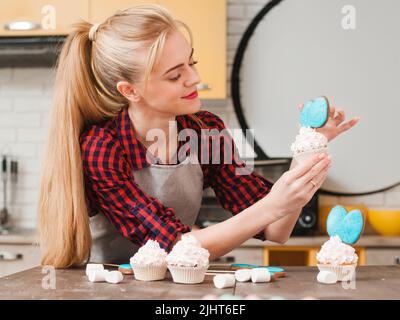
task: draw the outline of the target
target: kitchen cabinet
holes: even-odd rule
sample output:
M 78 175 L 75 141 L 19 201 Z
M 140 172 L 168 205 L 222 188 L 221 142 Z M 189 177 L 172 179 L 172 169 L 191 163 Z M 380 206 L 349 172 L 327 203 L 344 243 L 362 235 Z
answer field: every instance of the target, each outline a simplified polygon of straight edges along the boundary
M 40 249 L 38 245 L 28 244 L 0 244 L 0 252 L 4 254 L 6 252 L 12 254 L 21 254 L 23 258 L 15 260 L 6 260 L 0 259 L 0 278 L 5 276 L 19 272 L 40 265 Z
M 199 92 L 200 98 L 217 99 L 226 98 L 226 80 L 227 78 L 226 71 L 226 0 L 193 0 L 189 1 L 183 0 L 159 0 L 158 2 L 170 10 L 176 18 L 186 23 L 190 28 L 193 34 L 194 58 L 200 62 L 196 66 L 202 79 L 202 82 L 199 87 Z
M 1 0 L 0 23 L 0 36 L 36 36 L 59 35 L 67 35 L 71 30 L 70 26 L 80 19 L 89 20 L 89 0 L 16 0 Z M 8 30 L 10 28 L 13 30 Z
M 71 25 L 82 19 L 94 23 L 100 23 L 119 10 L 143 3 L 153 3 L 162 5 L 169 9 L 174 16 L 188 25 L 193 33 L 194 58 L 200 62 L 196 65 L 202 80 L 198 87 L 200 99 L 226 99 L 227 72 L 226 61 L 226 0 L 193 0 L 189 1 L 179 0 L 117 0 L 113 1 L 103 0 L 2 0 L 0 16 L 0 37 L 12 36 L 25 37 L 35 36 L 66 35 L 71 31 Z M 13 30 L 7 30 L 7 26 L 13 28 Z

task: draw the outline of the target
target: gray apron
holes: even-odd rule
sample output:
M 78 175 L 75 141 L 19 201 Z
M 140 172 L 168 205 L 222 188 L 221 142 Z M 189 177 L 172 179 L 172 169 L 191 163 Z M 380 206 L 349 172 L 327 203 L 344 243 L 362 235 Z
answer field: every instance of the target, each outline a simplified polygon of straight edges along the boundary
M 201 205 L 203 189 L 203 173 L 196 155 L 190 155 L 181 163 L 174 165 L 164 165 L 152 164 L 148 167 L 141 170 L 132 171 L 135 181 L 144 192 L 160 201 L 164 206 L 173 208 L 176 215 L 181 221 L 185 225 L 192 227 L 196 221 Z M 140 248 L 119 233 L 102 213 L 99 213 L 90 218 L 90 227 L 93 241 L 90 258 L 90 262 L 107 263 L 129 263 L 129 259 Z

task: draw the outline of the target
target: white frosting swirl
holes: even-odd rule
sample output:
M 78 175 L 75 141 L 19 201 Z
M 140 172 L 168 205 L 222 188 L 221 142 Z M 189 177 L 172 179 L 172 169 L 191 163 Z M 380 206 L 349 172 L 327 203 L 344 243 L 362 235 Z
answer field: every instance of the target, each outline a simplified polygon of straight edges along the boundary
M 130 260 L 130 263 L 134 265 L 161 265 L 166 264 L 165 260 L 167 255 L 166 251 L 160 247 L 158 242 L 154 240 L 148 240 L 145 245 L 140 248 L 139 249 Z
M 320 250 L 317 254 L 317 259 L 318 263 L 323 264 L 340 265 L 357 263 L 358 257 L 353 247 L 347 244 L 343 243 L 339 236 L 333 236 L 322 245 Z
M 291 146 L 291 149 L 294 154 L 296 154 L 317 149 L 323 148 L 327 147 L 328 143 L 326 136 L 318 132 L 314 129 L 309 127 L 301 127 L 298 135 L 296 136 L 295 141 Z
M 201 247 L 201 243 L 191 234 L 183 234 L 181 240 L 177 242 L 167 257 L 166 260 L 168 264 L 177 266 L 186 267 L 204 267 L 208 266 L 209 262 L 209 257 L 210 255 L 207 249 Z

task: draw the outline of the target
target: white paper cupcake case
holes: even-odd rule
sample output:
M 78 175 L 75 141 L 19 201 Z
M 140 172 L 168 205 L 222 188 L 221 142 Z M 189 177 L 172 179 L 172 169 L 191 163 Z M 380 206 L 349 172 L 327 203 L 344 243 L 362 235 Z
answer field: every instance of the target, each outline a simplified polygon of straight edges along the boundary
M 306 161 L 311 157 L 316 154 L 320 154 L 324 153 L 328 154 L 328 150 L 329 151 L 327 147 L 324 148 L 316 149 L 304 152 L 302 152 L 293 156 L 295 160 L 299 163 L 302 163 Z
M 134 276 L 136 280 L 145 281 L 152 281 L 161 280 L 165 279 L 167 269 L 166 265 L 147 265 L 142 266 L 138 265 L 132 265 L 132 267 L 134 271 Z
M 333 272 L 337 275 L 338 281 L 349 281 L 353 279 L 354 278 L 355 280 L 355 271 L 357 264 L 345 265 L 340 265 L 334 266 L 336 265 L 317 264 L 318 267 L 320 271 L 329 271 Z
M 168 265 L 168 268 L 172 276 L 173 281 L 176 283 L 189 284 L 193 284 L 202 283 L 204 280 L 206 271 L 208 267 L 209 266 L 201 267 L 182 267 L 178 266 Z

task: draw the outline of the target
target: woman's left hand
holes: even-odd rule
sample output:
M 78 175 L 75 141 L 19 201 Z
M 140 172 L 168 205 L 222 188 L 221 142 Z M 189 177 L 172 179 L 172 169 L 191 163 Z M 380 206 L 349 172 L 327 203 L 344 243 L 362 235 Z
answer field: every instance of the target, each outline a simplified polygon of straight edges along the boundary
M 331 105 L 329 107 L 329 112 L 328 119 L 325 125 L 321 128 L 317 128 L 316 131 L 325 135 L 329 142 L 342 133 L 348 130 L 354 126 L 360 121 L 360 117 L 356 117 L 345 123 L 342 122 L 345 120 L 345 114 L 343 109 L 339 108 L 336 112 L 336 117 L 335 114 L 335 107 Z M 298 110 L 301 110 L 305 104 L 299 104 L 297 107 Z

